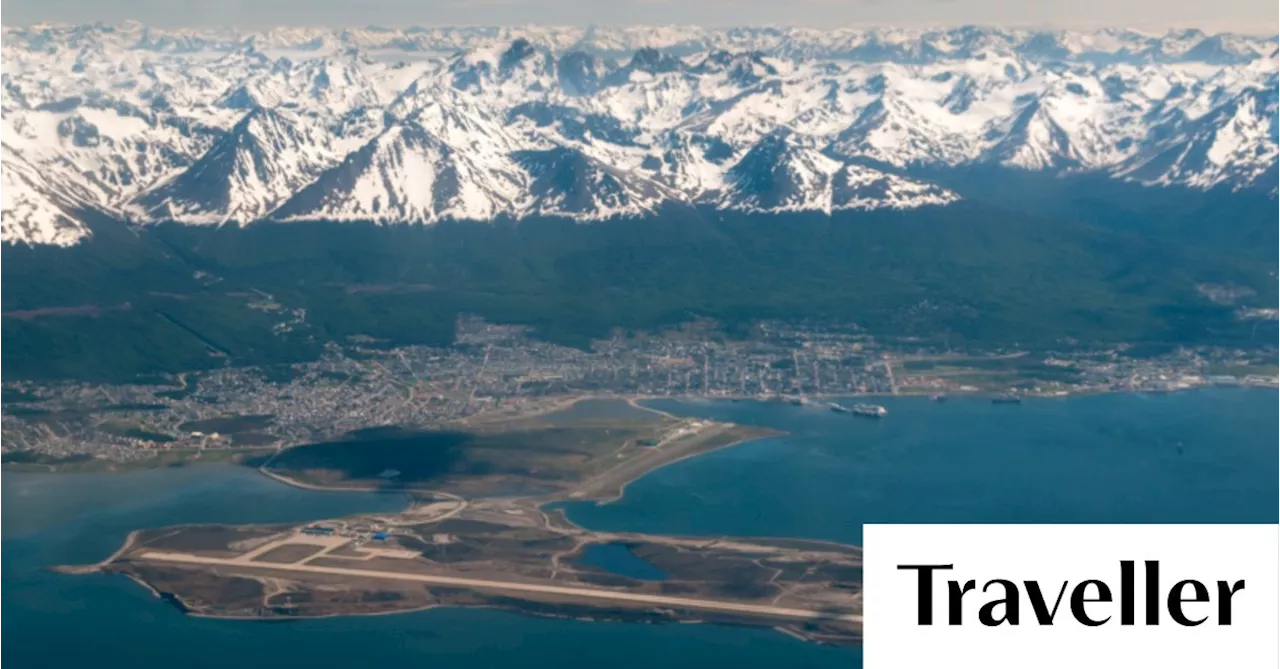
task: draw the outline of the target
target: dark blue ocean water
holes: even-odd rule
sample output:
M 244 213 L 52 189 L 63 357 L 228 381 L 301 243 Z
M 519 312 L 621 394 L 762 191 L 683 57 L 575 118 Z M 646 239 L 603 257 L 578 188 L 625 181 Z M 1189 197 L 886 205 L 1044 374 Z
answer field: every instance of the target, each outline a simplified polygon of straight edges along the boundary
M 1277 522 L 1277 394 L 1269 391 L 1215 390 L 1171 395 L 1108 395 L 1000 406 L 957 398 L 940 405 L 916 398 L 885 399 L 890 417 L 880 422 L 839 415 L 815 407 L 729 402 L 656 403 L 667 411 L 778 427 L 791 435 L 742 445 L 671 465 L 630 485 L 623 500 L 610 505 L 574 504 L 570 516 L 591 528 L 673 533 L 796 536 L 858 541 L 861 522 Z M 774 632 L 698 625 L 639 625 L 546 620 L 493 611 L 439 610 L 401 615 L 267 623 L 187 618 L 122 577 L 61 575 L 41 571 L 44 565 L 98 561 L 114 550 L 132 528 L 191 522 L 282 522 L 401 507 L 400 496 L 306 491 L 283 486 L 246 469 L 213 466 L 123 474 L 83 475 L 3 475 L 0 605 L 3 662 L 16 667 L 203 667 L 370 666 L 394 661 L 398 666 L 489 667 L 857 667 L 859 650 L 807 645 Z
M 860 542 L 862 522 L 1027 523 L 1276 523 L 1280 455 L 1275 443 L 1278 429 L 1277 392 L 1260 390 L 1216 389 L 1170 394 L 1115 394 L 1025 401 L 1022 405 L 997 405 L 980 398 L 952 398 L 940 404 L 921 397 L 877 398 L 890 412 L 881 420 L 834 413 L 819 405 L 799 407 L 783 403 L 709 401 L 649 403 L 665 411 L 782 429 L 790 434 L 715 452 L 654 472 L 627 487 L 624 499 L 611 504 L 573 503 L 568 512 L 573 521 L 596 529 L 687 534 L 765 534 Z

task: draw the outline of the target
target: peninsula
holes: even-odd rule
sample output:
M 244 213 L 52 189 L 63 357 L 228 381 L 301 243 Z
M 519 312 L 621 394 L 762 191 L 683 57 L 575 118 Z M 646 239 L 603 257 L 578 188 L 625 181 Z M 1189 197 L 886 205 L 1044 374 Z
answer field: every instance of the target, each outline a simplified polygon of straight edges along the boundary
M 615 500 L 630 481 L 675 461 L 777 433 L 764 428 L 681 418 L 655 412 L 599 417 L 571 412 L 469 421 L 444 430 L 408 431 L 391 428 L 360 431 L 343 440 L 284 449 L 260 464 L 262 472 L 287 484 L 333 490 L 377 490 L 406 495 L 407 507 L 398 513 L 361 515 L 294 525 L 247 526 L 191 525 L 135 531 L 116 554 L 96 566 L 59 568 L 65 571 L 124 573 L 189 614 L 222 618 L 277 619 L 402 612 L 440 606 L 494 607 L 547 616 L 642 622 L 701 622 L 774 627 L 799 638 L 825 643 L 856 644 L 861 639 L 861 549 L 854 546 L 798 539 L 665 536 L 588 530 L 569 521 L 561 503 Z

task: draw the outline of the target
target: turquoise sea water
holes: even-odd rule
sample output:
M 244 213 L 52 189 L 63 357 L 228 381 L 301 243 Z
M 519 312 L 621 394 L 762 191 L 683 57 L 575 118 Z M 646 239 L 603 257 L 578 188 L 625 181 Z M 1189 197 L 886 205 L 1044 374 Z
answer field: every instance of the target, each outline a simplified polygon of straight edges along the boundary
M 809 407 L 743 402 L 657 402 L 666 411 L 784 428 L 789 435 L 722 450 L 659 470 L 630 485 L 623 500 L 610 505 L 571 504 L 570 517 L 592 528 L 673 533 L 796 536 L 858 541 L 861 522 L 1277 522 L 1277 394 L 1269 391 L 1215 390 L 1171 395 L 1114 395 L 1038 401 L 1007 407 L 959 397 L 941 405 L 919 398 L 886 398 L 889 418 L 876 422 Z M 446 609 L 399 615 L 265 623 L 187 618 L 122 577 L 61 575 L 41 571 L 48 564 L 94 562 L 111 553 L 131 528 L 190 522 L 282 522 L 401 507 L 400 496 L 306 491 L 277 484 L 249 469 L 213 466 L 122 474 L 82 475 L 2 474 L 1 659 L 13 667 L 143 667 L 177 664 L 187 667 L 371 666 L 392 661 L 400 666 L 487 667 L 857 667 L 859 649 L 814 647 L 771 631 L 695 625 L 645 625 L 546 620 L 493 611 Z M 639 567 L 619 555 L 598 556 L 621 569 Z

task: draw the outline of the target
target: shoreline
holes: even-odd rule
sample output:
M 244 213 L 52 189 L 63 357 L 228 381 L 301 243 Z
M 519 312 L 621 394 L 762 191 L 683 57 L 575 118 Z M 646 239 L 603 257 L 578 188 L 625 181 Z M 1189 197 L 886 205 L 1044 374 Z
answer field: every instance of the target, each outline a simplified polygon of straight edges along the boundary
M 323 492 L 343 492 L 370 493 L 396 495 L 421 495 L 441 497 L 449 501 L 465 503 L 464 499 L 457 495 L 440 490 L 420 489 L 408 487 L 396 488 L 388 488 L 372 486 L 326 486 L 308 483 L 265 469 L 265 464 L 256 470 L 265 476 L 285 485 L 307 490 Z
M 594 501 L 597 506 L 602 506 L 620 501 L 624 496 L 628 486 L 644 477 L 671 465 L 687 460 L 747 443 L 760 440 L 785 436 L 788 432 L 773 430 L 773 434 L 766 434 L 755 437 L 748 437 L 727 443 L 723 445 L 689 454 L 659 464 L 622 483 L 613 497 L 602 499 L 583 498 L 554 500 L 539 505 L 539 509 L 551 504 L 567 502 L 590 502 Z
M 709 449 L 679 456 L 663 462 L 652 468 L 645 470 L 618 486 L 618 495 L 610 499 L 600 500 L 594 500 L 597 505 L 609 504 L 624 498 L 628 485 L 665 466 L 706 453 L 710 453 L 722 449 L 740 445 L 747 442 L 786 434 L 785 432 L 778 435 L 762 435 L 757 437 L 737 439 Z M 280 620 L 297 619 L 308 619 L 326 617 L 342 617 L 350 615 L 389 615 L 427 610 L 434 608 L 490 608 L 458 604 L 431 604 L 429 605 L 401 610 L 346 613 L 341 612 L 315 616 L 303 616 L 280 618 Z M 329 488 L 309 484 L 272 472 L 262 472 L 278 482 L 305 489 L 335 491 L 353 491 L 353 488 Z M 265 620 L 258 616 L 227 616 L 216 613 L 206 613 L 188 612 L 188 615 L 199 617 L 261 621 L 270 622 L 278 618 L 270 618 Z M 138 531 L 136 530 L 128 535 L 124 544 L 110 557 L 98 564 L 108 563 L 136 543 L 135 539 Z M 645 406 L 641 403 L 645 398 L 634 396 L 623 400 L 629 405 L 643 410 L 670 415 L 665 412 Z M 789 539 L 818 543 L 830 543 L 837 546 L 848 545 L 837 542 L 826 542 L 799 536 L 795 537 L 758 537 L 741 537 L 747 539 L 775 538 L 784 540 Z M 574 527 L 584 527 L 568 518 L 567 509 L 558 509 L 558 514 L 563 521 Z M 502 607 L 492 607 L 501 610 L 512 610 L 525 615 L 538 615 L 537 612 L 521 610 L 518 606 L 514 608 Z M 415 492 L 411 490 L 380 490 L 384 492 Z M 591 501 L 589 500 L 574 500 L 561 497 L 558 501 Z M 441 494 L 438 491 L 418 491 L 425 493 Z M 715 536 L 693 535 L 705 538 L 716 538 Z M 156 596 L 161 595 L 152 588 L 147 586 Z M 674 410 L 688 409 L 688 406 L 682 407 L 677 406 Z M 757 407 L 744 407 L 753 412 Z M 785 629 L 777 630 L 792 636 Z M 538 508 L 545 508 L 545 504 L 538 504 Z M 612 618 L 605 617 L 600 620 L 609 620 Z M 706 398 L 721 400 L 725 398 Z M 728 407 L 723 403 L 720 408 Z M 587 621 L 594 618 L 582 618 Z M 731 537 L 725 536 L 726 541 Z
M 569 502 L 594 502 L 598 505 L 611 504 L 623 499 L 627 486 L 649 474 L 670 465 L 709 453 L 726 449 L 757 440 L 782 436 L 789 433 L 768 428 L 755 428 L 768 431 L 760 435 L 741 438 L 710 448 L 689 453 L 673 459 L 664 461 L 651 468 L 639 472 L 619 485 L 615 495 L 605 498 L 571 497 L 572 490 L 563 492 L 550 499 L 545 496 L 533 496 L 514 499 L 525 499 L 538 510 L 546 514 L 548 506 Z M 325 486 L 304 482 L 267 469 L 273 457 L 256 469 L 259 473 L 279 483 L 305 490 L 340 493 L 349 492 L 428 495 L 457 503 L 455 509 L 436 519 L 440 521 L 465 509 L 469 503 L 467 499 L 453 493 L 439 490 L 405 488 L 388 489 L 371 486 L 349 486 L 345 487 Z M 105 560 L 89 565 L 70 565 L 51 567 L 56 571 L 75 574 L 104 573 L 112 562 L 132 548 L 143 529 L 134 529 L 126 538 L 125 542 Z M 563 509 L 553 509 L 567 525 L 579 530 L 591 531 L 570 519 Z M 639 405 L 635 399 L 628 399 L 628 403 L 637 408 L 675 418 L 671 414 Z M 199 614 L 188 607 L 187 614 L 213 618 L 232 618 L 211 614 Z M 205 525 L 218 526 L 220 523 L 198 523 L 173 526 L 178 527 Z M 163 598 L 163 594 L 139 580 L 158 597 Z M 802 539 L 797 537 L 760 537 L 764 539 Z M 269 526 L 273 523 L 259 524 L 249 523 L 236 526 Z M 725 428 L 744 427 L 733 423 L 722 423 Z M 263 620 L 259 617 L 239 616 L 249 620 Z M 368 615 L 392 614 L 400 611 L 391 611 Z M 839 546 L 838 542 L 820 542 Z M 332 614 L 336 617 L 350 614 Z
M 488 604 L 476 605 L 444 604 L 438 603 L 398 610 L 343 613 L 329 613 L 317 615 L 284 616 L 273 618 L 245 615 L 225 615 L 200 611 L 189 607 L 186 602 L 171 593 L 162 593 L 146 582 L 126 573 L 127 578 L 142 585 L 158 599 L 165 600 L 167 594 L 183 607 L 182 612 L 184 616 L 209 620 L 222 620 L 261 623 L 281 623 L 353 617 L 369 617 L 392 616 L 419 613 L 436 610 L 478 610 L 495 611 L 513 615 L 592 623 L 667 625 L 684 624 L 695 625 L 710 624 L 706 621 L 698 619 L 659 621 L 647 619 L 628 619 L 623 616 L 608 616 L 598 617 L 557 614 L 538 609 L 526 610 L 514 605 L 505 606 Z M 829 646 L 837 644 L 816 640 L 786 626 L 778 625 L 767 628 L 802 642 Z M 852 645 L 862 647 L 860 642 Z
M 82 565 L 54 565 L 46 568 L 56 573 L 75 574 L 101 573 L 112 563 L 133 547 L 139 535 L 144 529 L 136 529 L 129 532 L 124 542 L 110 555 L 99 562 Z M 159 597 L 159 593 L 144 583 L 150 589 Z M 139 579 L 134 579 L 141 583 Z
M 772 604 L 726 602 L 720 607 L 721 599 L 706 600 L 717 606 L 704 607 L 716 613 L 708 616 L 670 619 L 649 615 L 665 609 L 643 607 L 632 609 L 605 606 L 596 614 L 589 604 L 551 601 L 512 599 L 507 603 L 464 603 L 443 601 L 391 610 L 330 612 L 318 614 L 280 615 L 233 613 L 227 614 L 192 604 L 176 591 L 162 590 L 142 577 L 126 570 L 103 568 L 98 573 L 121 574 L 143 587 L 156 598 L 175 607 L 185 616 L 196 618 L 230 620 L 267 623 L 338 618 L 357 616 L 383 616 L 407 614 L 438 609 L 486 609 L 520 615 L 587 622 L 610 622 L 620 624 L 705 624 L 758 627 L 741 621 L 739 614 L 772 613 L 749 609 L 763 609 L 776 606 Z M 800 641 L 825 645 L 862 646 L 861 629 L 845 641 L 836 641 L 831 637 L 810 636 L 801 628 L 789 625 L 790 617 L 817 618 L 862 624 L 862 611 L 838 615 L 820 610 L 782 608 L 779 614 L 788 621 L 764 626 Z M 661 535 L 672 539 L 710 540 L 711 544 L 727 541 L 801 542 L 838 549 L 855 550 L 860 561 L 863 547 L 831 541 L 798 537 L 747 536 Z M 582 608 L 584 612 L 572 613 L 544 608 L 562 606 Z M 650 593 L 638 593 L 633 598 L 661 599 L 667 595 Z M 586 590 L 603 595 L 613 590 L 586 586 Z M 198 527 L 202 524 L 169 526 L 173 528 Z M 121 550 L 127 549 L 138 529 Z M 700 610 L 696 600 L 691 600 L 695 610 Z M 580 527 L 564 518 L 562 513 L 561 518 L 575 527 Z M 524 582 L 512 582 L 507 585 L 518 586 Z M 504 591 L 503 587 L 495 586 L 496 591 Z M 262 607 L 269 607 L 264 597 Z M 84 569 L 75 573 L 91 573 Z M 55 571 L 66 572 L 70 571 L 59 568 Z M 629 534 L 618 534 L 625 538 Z
M 189 449 L 167 451 L 163 450 L 153 451 L 145 458 L 114 460 L 94 458 L 84 461 L 66 464 L 52 463 L 4 463 L 0 471 L 30 474 L 123 474 L 168 469 L 184 469 L 193 467 L 227 465 L 243 466 L 243 460 L 258 455 L 266 455 L 274 451 L 257 447 L 247 447 L 242 449 L 231 448 L 219 449 L 208 449 L 204 452 L 224 459 L 189 457 L 174 461 L 161 461 L 165 454 L 174 453 L 185 454 L 197 452 Z M 87 461 L 93 466 L 84 466 Z
M 302 489 L 323 492 L 353 492 L 366 493 L 418 495 L 430 495 L 465 504 L 467 500 L 458 495 L 444 491 L 425 488 L 420 489 L 411 487 L 391 488 L 361 485 L 347 486 L 328 486 L 301 481 L 280 473 L 267 469 L 269 461 L 256 469 L 259 473 L 280 483 Z M 547 505 L 565 502 L 594 502 L 598 505 L 613 503 L 621 499 L 625 493 L 626 487 L 643 477 L 670 465 L 707 454 L 754 441 L 785 436 L 788 432 L 766 428 L 761 428 L 754 426 L 745 426 L 768 431 L 768 433 L 739 439 L 707 449 L 686 454 L 674 459 L 659 463 L 652 468 L 640 472 L 620 485 L 617 494 L 606 498 L 574 497 L 562 497 L 536 503 L 540 509 Z M 535 500 L 548 497 L 546 494 L 533 496 L 518 496 L 513 499 L 525 498 Z M 725 423 L 726 427 L 744 427 L 737 424 Z
M 462 419 L 419 428 L 425 430 L 478 425 L 493 421 L 511 421 L 531 419 L 564 410 L 582 401 L 598 400 L 623 402 L 636 409 L 679 421 L 682 417 L 653 407 L 645 406 L 644 402 L 663 400 L 682 402 L 714 401 L 753 402 L 764 404 L 789 403 L 793 396 L 778 395 L 770 397 L 755 395 L 665 395 L 592 393 L 592 394 L 558 397 L 547 405 L 508 415 L 478 414 Z M 947 399 L 993 399 L 1012 394 L 1025 401 L 1042 400 L 1057 400 L 1115 394 L 1160 395 L 1211 390 L 1266 391 L 1276 392 L 1280 389 L 1274 386 L 1240 385 L 1221 386 L 1202 385 L 1185 388 L 1159 389 L 1096 389 L 1073 391 L 1056 394 L 1009 393 L 984 390 L 958 393 L 923 391 L 910 391 L 894 393 L 808 394 L 803 397 L 812 400 L 823 400 L 896 397 L 912 398 L 938 395 Z M 155 457 L 144 460 L 110 461 L 100 469 L 65 468 L 56 464 L 41 464 L 37 470 L 31 463 L 3 463 L 0 471 L 27 474 L 115 474 L 171 468 L 171 464 L 151 462 Z M 359 488 L 315 486 L 291 480 L 262 469 L 282 451 L 310 444 L 297 444 L 276 449 L 259 469 L 263 474 L 289 485 L 312 490 L 405 493 L 420 492 L 412 489 Z M 181 467 L 205 465 L 243 465 L 234 459 L 238 456 L 267 452 L 263 449 L 246 449 L 232 454 L 232 458 L 225 461 L 210 461 L 194 458 L 184 461 Z

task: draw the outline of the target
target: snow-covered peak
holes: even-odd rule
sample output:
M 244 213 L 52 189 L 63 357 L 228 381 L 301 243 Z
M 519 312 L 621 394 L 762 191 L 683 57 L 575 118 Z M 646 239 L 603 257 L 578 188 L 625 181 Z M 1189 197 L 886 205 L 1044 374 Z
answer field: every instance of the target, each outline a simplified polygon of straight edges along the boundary
M 717 204 L 719 208 L 759 212 L 800 211 L 817 211 L 830 214 L 833 210 L 913 209 L 919 207 L 945 205 L 960 199 L 958 195 L 941 187 L 888 173 L 862 165 L 842 163 L 825 155 L 801 138 L 788 131 L 780 131 L 764 137 L 728 171 L 728 184 L 718 196 Z
M 421 126 L 414 123 L 397 123 L 321 175 L 271 214 L 276 220 L 359 220 L 383 223 L 404 222 L 430 223 L 443 218 L 487 220 L 508 210 L 521 191 L 512 168 L 496 173 L 453 148 Z
M 90 231 L 79 215 L 80 206 L 73 197 L 68 198 L 66 194 L 77 192 L 76 184 L 58 184 L 50 181 L 36 169 L 18 157 L 11 155 L 8 147 L 4 147 L 3 169 L 0 173 L 0 229 L 0 241 L 13 243 L 42 244 L 65 246 L 74 244 L 91 235 Z M 82 198 L 88 198 L 88 193 L 80 193 Z
M 947 204 L 958 195 L 918 180 L 920 172 L 990 165 L 1055 173 L 1091 172 L 1151 185 L 1275 189 L 1277 150 L 1277 39 L 1186 30 L 1154 35 L 1131 30 L 1043 31 L 969 27 L 949 29 L 855 29 L 631 27 L 375 28 L 340 30 L 284 27 L 263 31 L 95 25 L 3 27 L 3 237 L 7 242 L 72 243 L 88 233 L 85 211 L 142 223 L 164 220 L 211 223 L 332 218 L 399 223 L 544 215 L 586 220 L 647 214 L 670 202 L 762 211 L 826 211 Z
M 339 162 L 343 154 L 331 133 L 316 119 L 283 110 L 256 108 L 249 112 L 188 168 L 139 197 L 132 203 L 137 215 L 147 219 L 165 219 L 190 223 L 249 223 L 263 218 L 294 193 L 310 183 L 323 170 Z
M 515 158 L 529 177 L 528 191 L 532 198 L 523 215 L 560 216 L 581 220 L 597 220 L 623 216 L 637 216 L 656 211 L 663 202 L 674 196 L 660 185 L 639 173 L 622 170 L 605 164 L 571 148 L 559 147 L 553 149 L 517 152 Z
M 1202 117 L 1174 125 L 1171 136 L 1155 141 L 1119 168 L 1119 174 L 1153 185 L 1179 183 L 1204 188 L 1222 185 L 1256 184 L 1274 189 L 1277 179 L 1277 164 L 1280 159 L 1277 148 L 1280 131 L 1278 127 L 1277 90 L 1273 87 L 1268 90 L 1250 89 L 1224 101 Z
M 762 137 L 728 172 L 727 185 L 718 202 L 718 207 L 756 211 L 799 211 L 808 210 L 831 211 L 831 177 L 841 168 L 841 163 L 824 155 L 788 130 L 779 130 Z
M 1076 59 L 1097 62 L 1241 62 L 1265 55 L 1276 47 L 1276 35 L 1207 34 L 1199 30 L 1175 30 L 1161 35 L 1114 28 L 1087 31 L 1025 30 L 972 26 L 939 29 L 863 28 L 816 29 L 771 27 L 710 28 L 691 26 L 648 26 L 392 27 L 357 29 L 281 27 L 258 31 L 219 27 L 163 29 L 138 25 L 85 25 L 45 24 L 3 27 L 4 42 L 28 50 L 84 49 L 125 50 L 162 54 L 235 51 L 249 47 L 262 52 L 318 56 L 355 48 L 368 52 L 390 52 L 410 54 L 449 54 L 461 51 L 504 50 L 518 38 L 558 52 L 581 51 L 623 62 L 639 50 L 649 49 L 678 56 L 721 49 L 732 52 L 756 51 L 788 58 L 813 58 L 920 63 L 973 58 L 981 55 L 1018 53 L 1036 60 Z

